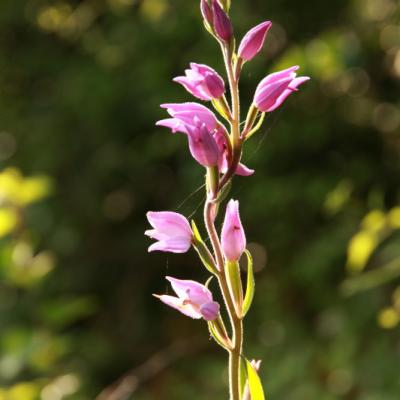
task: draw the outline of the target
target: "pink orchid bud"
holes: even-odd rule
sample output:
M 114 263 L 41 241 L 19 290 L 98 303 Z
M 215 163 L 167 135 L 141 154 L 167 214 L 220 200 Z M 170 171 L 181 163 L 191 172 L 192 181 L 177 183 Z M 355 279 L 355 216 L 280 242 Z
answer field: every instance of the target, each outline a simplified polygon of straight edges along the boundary
M 166 278 L 170 283 L 177 296 L 163 295 L 154 295 L 169 306 L 194 319 L 198 319 L 202 318 L 208 321 L 214 321 L 218 316 L 220 307 L 218 303 L 214 301 L 212 294 L 207 287 L 195 281 L 189 280 L 181 280 L 167 276 Z
M 208 0 L 201 0 L 200 4 L 200 8 L 202 15 L 204 19 L 208 24 L 211 28 L 213 25 L 213 13 L 209 4 Z
M 239 46 L 238 52 L 238 56 L 243 59 L 247 61 L 251 60 L 262 48 L 267 34 L 272 25 L 271 21 L 266 21 L 254 27 L 249 31 L 245 35 L 242 40 Z
M 225 92 L 225 88 L 224 81 L 216 71 L 206 65 L 191 63 L 190 66 L 192 68 L 185 71 L 186 76 L 181 76 L 173 79 L 174 81 L 183 85 L 188 92 L 199 99 L 207 101 L 218 98 Z
M 159 251 L 177 253 L 185 253 L 190 249 L 192 242 L 193 234 L 189 222 L 185 217 L 178 213 L 166 211 L 160 212 L 148 212 L 147 217 L 149 222 L 154 229 L 144 231 L 146 235 L 158 241 L 151 245 L 148 250 L 150 252 L 155 251 Z
M 234 200 L 230 200 L 226 208 L 225 218 L 223 224 L 221 235 L 221 244 L 224 255 L 227 261 L 238 261 L 240 258 L 246 247 L 246 239 L 244 230 L 240 220 L 239 211 L 239 202 Z
M 260 111 L 265 112 L 271 112 L 280 106 L 293 91 L 296 91 L 298 86 L 311 78 L 307 77 L 296 77 L 296 70 L 300 67 L 294 66 L 289 68 L 269 75 L 260 82 L 256 89 L 253 102 Z
M 212 134 L 208 130 L 205 124 L 198 121 L 196 121 L 196 126 L 187 126 L 188 134 L 189 148 L 191 153 L 193 157 L 197 162 L 205 167 L 212 167 L 217 166 L 219 158 L 219 150 L 216 142 Z
M 166 109 L 172 118 L 165 119 L 161 120 L 156 123 L 157 126 L 163 126 L 171 129 L 173 133 L 177 132 L 188 133 L 187 126 L 196 126 L 195 119 L 206 125 L 207 129 L 211 132 L 217 127 L 217 120 L 213 112 L 203 105 L 193 102 L 189 102 L 185 103 L 174 103 L 162 104 L 161 107 Z
M 230 42 L 233 36 L 233 28 L 229 17 L 223 9 L 217 0 L 212 0 L 213 22 L 214 29 L 217 36 L 223 41 Z

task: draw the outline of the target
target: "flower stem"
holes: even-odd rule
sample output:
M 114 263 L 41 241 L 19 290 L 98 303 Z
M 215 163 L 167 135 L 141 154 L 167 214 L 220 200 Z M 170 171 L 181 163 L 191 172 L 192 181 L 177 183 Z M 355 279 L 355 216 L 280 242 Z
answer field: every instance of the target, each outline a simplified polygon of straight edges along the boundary
M 217 261 L 218 275 L 217 275 L 219 284 L 229 317 L 231 323 L 232 333 L 231 341 L 233 345 L 229 352 L 229 378 L 230 400 L 240 400 L 240 361 L 240 356 L 242 352 L 243 331 L 242 326 L 242 320 L 237 315 L 234 303 L 229 290 L 224 271 L 224 261 L 221 246 L 215 226 L 215 211 L 216 205 L 209 200 L 205 202 L 204 215 L 205 223 Z
M 243 333 L 242 320 L 236 311 L 234 300 L 231 295 L 226 278 L 224 260 L 218 235 L 215 228 L 216 208 L 218 205 L 212 203 L 212 199 L 208 199 L 205 205 L 204 214 L 205 222 L 212 245 L 217 263 L 218 275 L 218 281 L 230 320 L 232 331 L 232 347 L 229 351 L 229 378 L 230 400 L 240 400 L 241 396 L 240 389 L 240 358 L 242 351 Z M 242 141 L 240 137 L 240 110 L 238 80 L 234 72 L 232 62 L 232 52 L 227 47 L 222 45 L 222 51 L 227 72 L 231 97 L 231 103 L 232 117 L 230 123 L 231 126 L 230 139 L 232 150 L 232 155 L 227 172 L 223 176 L 219 186 L 219 191 L 231 180 L 236 170 L 241 157 L 242 147 Z

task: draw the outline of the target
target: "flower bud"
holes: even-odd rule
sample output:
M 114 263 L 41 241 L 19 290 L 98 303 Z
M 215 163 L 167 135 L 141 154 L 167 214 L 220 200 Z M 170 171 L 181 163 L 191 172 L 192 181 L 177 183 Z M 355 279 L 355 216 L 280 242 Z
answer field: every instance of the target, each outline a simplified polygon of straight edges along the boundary
M 208 0 L 201 0 L 200 5 L 200 9 L 205 22 L 211 27 L 213 26 L 213 14 L 210 6 Z
M 294 66 L 285 70 L 270 74 L 260 82 L 256 89 L 253 102 L 260 111 L 265 112 L 271 112 L 280 106 L 292 92 L 296 91 L 298 86 L 311 78 L 307 77 L 296 77 L 295 71 L 300 67 Z
M 239 202 L 234 200 L 230 200 L 227 206 L 221 234 L 221 246 L 226 260 L 231 262 L 239 260 L 246 247 L 246 239 L 244 230 L 240 220 L 239 211 Z
M 271 21 L 266 21 L 254 27 L 249 31 L 245 35 L 242 40 L 239 46 L 238 52 L 238 56 L 243 59 L 247 61 L 251 60 L 261 49 L 264 43 L 267 33 L 272 25 Z
M 190 68 L 185 71 L 186 76 L 182 76 L 174 78 L 174 81 L 183 85 L 188 92 L 199 99 L 207 101 L 221 97 L 225 91 L 225 87 L 224 82 L 220 75 L 212 68 L 201 64 L 191 63 Z
M 189 148 L 192 155 L 195 160 L 199 163 L 205 167 L 214 167 L 218 165 L 219 155 L 219 150 L 216 142 L 212 134 L 207 128 L 205 124 L 196 124 L 196 126 L 188 126 L 188 134 Z
M 166 211 L 160 212 L 148 212 L 147 215 L 148 220 L 153 229 L 145 231 L 145 235 L 157 240 L 157 242 L 151 245 L 148 250 L 149 252 L 156 251 L 179 253 L 186 253 L 190 248 L 192 243 L 193 233 L 187 220 L 184 216 L 178 213 Z
M 163 295 L 154 295 L 169 306 L 192 318 L 197 319 L 203 318 L 207 321 L 214 321 L 218 316 L 220 307 L 218 303 L 214 301 L 212 294 L 207 287 L 195 281 L 189 280 L 182 280 L 170 277 L 165 277 L 170 283 L 177 296 Z
M 217 0 L 212 0 L 213 22 L 213 26 L 216 34 L 218 38 L 226 42 L 230 42 L 233 36 L 233 28 L 229 17 L 223 9 Z

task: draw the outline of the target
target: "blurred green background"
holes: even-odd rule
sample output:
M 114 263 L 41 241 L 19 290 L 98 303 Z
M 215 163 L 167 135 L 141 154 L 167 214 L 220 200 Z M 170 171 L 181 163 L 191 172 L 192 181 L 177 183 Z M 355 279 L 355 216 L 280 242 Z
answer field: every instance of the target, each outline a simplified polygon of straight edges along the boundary
M 192 61 L 206 63 L 223 72 L 218 47 L 201 26 L 198 0 L 2 0 L 0 10 L 0 400 L 80 400 L 227 399 L 226 354 L 210 340 L 204 323 L 186 318 L 156 301 L 150 294 L 166 291 L 165 275 L 205 281 L 208 276 L 192 251 L 185 255 L 147 254 L 149 240 L 143 236 L 146 210 L 176 210 L 201 222 L 203 172 L 189 155 L 185 138 L 153 125 L 164 116 L 159 103 L 187 101 L 191 98 L 181 87 L 171 82 Z M 257 172 L 252 178 L 237 178 L 231 196 L 240 199 L 242 217 L 255 261 L 257 285 L 254 305 L 246 320 L 245 354 L 250 358 L 263 358 L 261 374 L 269 398 L 283 400 L 398 400 L 400 396 L 400 288 L 400 196 L 400 12 L 397 0 L 308 0 L 232 0 L 232 16 L 238 38 L 259 22 L 269 18 L 274 24 L 261 55 L 245 68 L 241 82 L 242 106 L 249 106 L 256 83 L 270 71 L 296 64 L 312 79 L 279 110 L 268 116 L 264 128 L 246 145 L 244 161 Z

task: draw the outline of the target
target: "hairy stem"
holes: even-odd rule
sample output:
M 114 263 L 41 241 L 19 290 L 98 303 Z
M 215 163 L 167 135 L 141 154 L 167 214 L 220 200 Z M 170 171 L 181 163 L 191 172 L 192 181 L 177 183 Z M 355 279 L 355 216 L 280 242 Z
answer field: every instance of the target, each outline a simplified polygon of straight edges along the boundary
M 243 333 L 242 328 L 242 320 L 236 315 L 235 306 L 229 291 L 224 271 L 224 264 L 221 246 L 215 226 L 215 205 L 211 201 L 207 200 L 205 204 L 204 213 L 205 224 L 208 232 L 217 262 L 218 274 L 218 280 L 219 284 L 229 317 L 231 323 L 232 333 L 231 341 L 233 346 L 229 353 L 229 376 L 230 398 L 232 400 L 240 400 L 240 386 L 239 382 L 240 374 L 240 357 L 242 350 Z
M 231 98 L 231 123 L 230 141 L 232 149 L 232 155 L 227 172 L 222 178 L 214 198 L 208 198 L 205 203 L 204 214 L 205 223 L 211 242 L 217 263 L 218 275 L 218 281 L 230 320 L 232 331 L 232 338 L 231 336 L 232 347 L 229 351 L 229 378 L 230 400 L 240 400 L 241 396 L 240 389 L 240 358 L 242 351 L 243 334 L 242 319 L 238 315 L 235 308 L 235 304 L 228 287 L 224 269 L 224 260 L 220 241 L 215 226 L 216 211 L 218 206 L 213 201 L 217 197 L 218 193 L 232 178 L 236 170 L 241 157 L 242 147 L 242 141 L 240 137 L 240 109 L 238 79 L 235 75 L 232 62 L 232 50 L 227 45 L 221 44 L 222 51 L 227 72 Z

